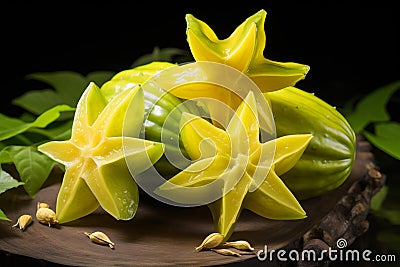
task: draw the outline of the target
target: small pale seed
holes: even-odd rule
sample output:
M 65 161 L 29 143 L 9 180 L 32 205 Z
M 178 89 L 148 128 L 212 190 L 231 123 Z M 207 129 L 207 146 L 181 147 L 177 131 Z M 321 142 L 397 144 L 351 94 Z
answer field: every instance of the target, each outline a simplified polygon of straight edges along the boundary
M 52 209 L 42 207 L 44 208 L 39 208 L 36 213 L 36 217 L 39 222 L 43 224 L 47 224 L 49 227 L 53 225 L 58 223 L 57 219 L 56 214 Z
M 228 247 L 234 248 L 239 250 L 243 250 L 254 251 L 254 249 L 250 244 L 248 241 L 240 240 L 241 241 L 236 241 L 226 242 L 222 244 L 221 243 L 221 247 L 226 248 L 230 248 Z
M 224 238 L 224 237 L 222 234 L 218 233 L 211 233 L 206 237 L 200 245 L 195 248 L 198 252 L 204 249 L 209 249 L 214 248 L 221 244 Z
M 114 249 L 115 245 L 110 239 L 107 235 L 102 232 L 98 231 L 92 233 L 84 232 L 85 235 L 88 236 L 91 241 L 95 243 L 103 245 L 107 245 L 111 248 Z
M 49 208 L 49 204 L 42 202 L 38 202 L 37 205 L 37 209 L 42 208 Z
M 242 255 L 240 254 L 235 252 L 229 249 L 221 248 L 217 249 L 213 248 L 211 250 L 219 254 L 226 256 L 232 256 L 239 257 Z
M 16 224 L 13 225 L 13 227 L 17 227 L 18 225 L 19 229 L 20 229 L 24 231 L 32 222 L 32 216 L 30 215 L 23 215 L 19 217 Z

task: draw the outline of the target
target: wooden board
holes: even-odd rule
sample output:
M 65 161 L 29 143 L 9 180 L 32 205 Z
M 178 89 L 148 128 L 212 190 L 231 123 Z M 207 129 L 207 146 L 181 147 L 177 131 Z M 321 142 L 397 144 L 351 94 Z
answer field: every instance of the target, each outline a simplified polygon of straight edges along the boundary
M 21 214 L 30 214 L 34 217 L 38 202 L 47 202 L 54 208 L 62 176 L 61 172 L 54 171 L 46 185 L 40 191 L 33 201 L 21 188 L 6 191 L 0 197 L 0 206 L 12 221 L 0 221 L 0 250 L 13 254 L 20 255 L 64 265 L 77 266 L 175 266 L 179 265 L 202 266 L 220 265 L 254 259 L 257 255 L 244 255 L 240 257 L 223 256 L 211 251 L 196 252 L 194 248 L 213 230 L 211 214 L 207 207 L 186 208 L 170 206 L 159 202 L 142 193 L 139 208 L 135 217 L 129 221 L 117 221 L 99 208 L 95 213 L 70 223 L 49 227 L 38 222 L 34 219 L 33 223 L 24 231 L 12 226 Z M 299 238 L 315 225 L 334 208 L 336 204 L 346 193 L 350 186 L 366 173 L 365 163 L 372 157 L 368 151 L 358 153 L 352 173 L 343 185 L 328 194 L 300 202 L 308 215 L 306 219 L 294 221 L 282 221 L 266 219 L 245 210 L 241 215 L 237 224 L 235 231 L 230 240 L 247 240 L 255 247 L 255 251 L 262 250 L 266 244 L 269 249 L 281 248 Z M 84 232 L 102 231 L 107 234 L 116 245 L 114 249 L 92 243 Z

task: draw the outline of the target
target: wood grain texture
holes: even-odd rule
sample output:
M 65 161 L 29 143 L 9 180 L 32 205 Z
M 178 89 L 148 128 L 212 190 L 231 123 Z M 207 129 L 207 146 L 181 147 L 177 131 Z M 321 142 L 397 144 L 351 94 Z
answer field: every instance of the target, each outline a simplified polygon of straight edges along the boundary
M 34 218 L 33 223 L 24 231 L 12 226 L 21 214 L 30 214 L 34 217 L 38 202 L 45 202 L 54 208 L 63 173 L 59 171 L 54 171 L 47 183 L 33 201 L 24 191 L 22 187 L 7 191 L 0 196 L 0 206 L 12 221 L 0 221 L 0 250 L 10 253 L 70 266 L 210 266 L 241 262 L 254 259 L 257 255 L 244 255 L 240 257 L 223 256 L 211 251 L 196 252 L 194 248 L 201 243 L 205 236 L 213 231 L 212 217 L 207 207 L 184 208 L 171 206 L 157 201 L 142 193 L 140 197 L 139 208 L 135 217 L 129 221 L 118 221 L 99 208 L 96 212 L 73 222 L 51 227 L 41 224 Z M 248 240 L 257 251 L 263 249 L 266 244 L 270 250 L 282 248 L 300 239 L 311 229 L 317 225 L 334 209 L 337 204 L 347 193 L 354 183 L 360 181 L 368 171 L 367 166 L 374 157 L 365 146 L 365 142 L 358 142 L 356 161 L 352 172 L 348 179 L 338 188 L 322 196 L 300 202 L 309 216 L 305 219 L 294 221 L 282 221 L 265 219 L 246 210 L 242 212 L 233 235 L 229 240 Z M 115 244 L 115 249 L 92 243 L 84 232 L 102 231 L 107 234 Z

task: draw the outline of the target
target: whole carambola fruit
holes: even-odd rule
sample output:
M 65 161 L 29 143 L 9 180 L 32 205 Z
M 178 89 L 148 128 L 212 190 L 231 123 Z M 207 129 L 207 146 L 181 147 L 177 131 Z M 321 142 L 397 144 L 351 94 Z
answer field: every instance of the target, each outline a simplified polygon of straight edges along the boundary
M 148 140 L 165 143 L 165 153 L 154 165 L 158 172 L 164 176 L 164 178 L 169 178 L 178 173 L 189 158 L 181 142 L 179 135 L 180 120 L 183 112 L 187 112 L 201 116 L 205 111 L 193 101 L 183 101 L 159 87 L 146 84 L 152 78 L 157 74 L 171 67 L 177 66 L 176 64 L 165 62 L 154 61 L 150 63 L 133 68 L 121 71 L 114 76 L 101 87 L 101 92 L 108 101 L 115 95 L 124 90 L 138 86 L 142 86 L 144 95 L 145 107 L 145 118 L 140 136 Z M 166 155 L 170 155 L 168 159 Z M 179 169 L 176 164 L 181 167 Z
M 182 102 L 180 99 L 165 91 L 161 88 L 151 87 L 144 87 L 145 110 L 145 114 L 148 115 L 145 119 L 141 134 L 145 139 L 164 143 L 165 147 L 165 154 L 154 165 L 158 172 L 164 176 L 164 178 L 169 178 L 176 174 L 185 167 L 186 162 L 185 160 L 190 159 L 181 141 L 179 131 L 182 114 L 184 112 L 195 114 L 200 116 L 204 112 L 201 108 L 197 106 L 195 102 L 189 101 Z M 166 155 L 170 156 L 168 159 Z
M 340 186 L 347 178 L 350 174 L 355 160 L 355 150 L 356 140 L 354 131 L 341 113 L 335 108 L 313 94 L 294 87 L 289 87 L 275 91 L 263 94 L 269 99 L 275 122 L 277 137 L 292 134 L 310 133 L 314 136 L 300 159 L 292 169 L 281 176 L 286 185 L 291 189 L 298 199 L 304 199 L 321 195 Z

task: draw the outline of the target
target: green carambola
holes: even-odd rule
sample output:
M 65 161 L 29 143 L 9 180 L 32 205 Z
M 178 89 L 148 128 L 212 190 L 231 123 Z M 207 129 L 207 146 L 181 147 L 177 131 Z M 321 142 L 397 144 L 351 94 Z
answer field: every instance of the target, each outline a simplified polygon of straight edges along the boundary
M 182 157 L 189 158 L 179 137 L 179 126 L 181 118 L 183 112 L 191 113 L 199 115 L 204 113 L 203 109 L 199 107 L 193 102 L 183 102 L 178 98 L 161 88 L 146 83 L 151 83 L 154 76 L 167 69 L 177 65 L 169 62 L 154 61 L 150 63 L 122 71 L 113 76 L 111 80 L 107 82 L 101 87 L 101 91 L 105 98 L 109 101 L 116 95 L 122 91 L 137 87 L 143 87 L 145 115 L 143 125 L 140 136 L 146 139 L 158 142 L 162 142 L 165 146 L 165 154 L 155 163 L 155 167 L 166 179 L 181 171 L 174 164 L 182 165 L 186 163 Z M 172 163 L 166 156 L 166 154 L 176 160 Z
M 335 108 L 316 96 L 294 87 L 289 87 L 276 91 L 264 93 L 271 105 L 278 137 L 293 134 L 313 134 L 314 137 L 299 161 L 290 171 L 280 177 L 300 200 L 323 194 L 338 187 L 344 182 L 351 172 L 355 157 L 355 136 L 354 132 L 346 120 Z M 144 94 L 146 112 L 149 116 L 145 120 L 143 129 L 146 139 L 159 142 L 162 134 L 165 145 L 165 150 L 174 153 L 181 153 L 186 156 L 187 154 L 177 131 L 181 117 L 183 112 L 193 113 L 193 110 L 186 110 L 184 105 L 179 110 L 175 108 L 182 103 L 180 99 L 162 90 L 156 90 L 151 87 L 145 87 Z M 123 71 L 114 76 L 111 80 L 103 85 L 101 90 L 108 100 L 118 92 L 132 86 L 138 86 L 143 84 L 157 73 L 175 65 L 167 62 L 154 62 L 132 69 Z M 155 165 L 158 171 L 166 177 L 171 177 L 179 172 L 164 156 Z M 168 116 L 171 123 L 163 125 Z M 175 146 L 176 142 L 180 143 L 180 149 Z
M 281 178 L 285 183 L 294 193 L 298 199 L 304 199 L 316 196 L 321 195 L 340 186 L 347 178 L 350 174 L 355 160 L 355 146 L 356 142 L 355 133 L 345 118 L 335 108 L 313 94 L 294 87 L 289 87 L 264 94 L 270 101 L 278 137 L 292 134 L 309 133 L 314 136 L 301 158 L 291 170 L 281 176 Z

